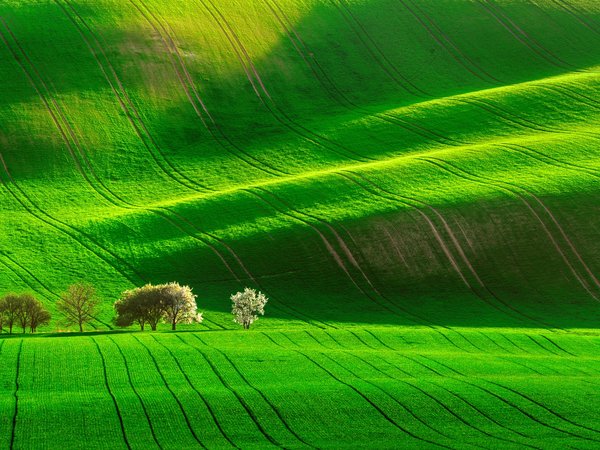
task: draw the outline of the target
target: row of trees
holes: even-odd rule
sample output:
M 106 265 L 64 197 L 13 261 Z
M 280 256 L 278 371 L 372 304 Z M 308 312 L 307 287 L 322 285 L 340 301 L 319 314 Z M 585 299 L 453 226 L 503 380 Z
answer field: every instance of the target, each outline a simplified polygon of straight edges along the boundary
M 50 321 L 51 317 L 50 313 L 44 308 L 43 304 L 36 299 L 30 294 L 13 294 L 11 293 L 0 299 L 0 334 L 5 325 L 11 334 L 15 325 L 22 327 L 23 334 L 28 327 L 33 334 L 39 326 L 47 325 Z
M 156 285 L 148 284 L 142 287 L 131 290 L 125 291 L 120 299 L 115 302 L 114 308 L 117 315 L 115 321 L 118 326 L 128 327 L 137 322 L 143 332 L 147 324 L 155 331 L 159 322 L 165 322 L 170 324 L 172 330 L 176 330 L 177 323 L 201 323 L 203 319 L 202 314 L 197 312 L 196 296 L 189 286 L 181 286 L 176 282 L 171 283 Z M 233 320 L 247 329 L 258 319 L 258 315 L 264 315 L 264 308 L 268 300 L 265 295 L 250 288 L 245 288 L 243 292 L 238 292 L 231 296 Z
M 137 322 L 143 332 L 147 324 L 154 332 L 159 322 L 169 323 L 174 331 L 178 324 L 201 323 L 204 317 L 197 310 L 196 296 L 189 286 L 182 286 L 175 282 L 156 285 L 150 284 L 124 292 L 114 305 L 116 315 L 115 322 L 117 326 L 128 327 Z M 6 326 L 11 334 L 15 325 L 20 326 L 25 334 L 27 327 L 33 334 L 39 326 L 48 325 L 51 319 L 49 311 L 31 294 L 11 294 L 0 299 L 0 334 Z M 100 302 L 93 287 L 86 283 L 78 283 L 70 286 L 55 304 L 57 312 L 62 316 L 61 323 L 68 327 L 76 325 L 83 333 L 83 325 L 96 320 Z M 244 292 L 238 292 L 231 296 L 233 320 L 247 329 L 258 319 L 258 315 L 264 315 L 264 308 L 268 300 L 265 295 L 250 288 L 245 288 Z
M 0 299 L 0 334 L 6 327 L 11 335 L 15 325 L 20 326 L 24 334 L 28 328 L 31 333 L 35 333 L 38 327 L 48 325 L 51 319 L 51 315 L 44 305 L 31 294 L 27 293 L 21 294 L 9 293 Z M 68 327 L 75 325 L 79 326 L 79 331 L 83 332 L 83 325 L 94 320 L 98 310 L 99 300 L 96 296 L 94 287 L 85 283 L 78 283 L 71 286 L 63 293 L 55 304 L 57 312 L 61 314 L 62 318 L 61 323 Z

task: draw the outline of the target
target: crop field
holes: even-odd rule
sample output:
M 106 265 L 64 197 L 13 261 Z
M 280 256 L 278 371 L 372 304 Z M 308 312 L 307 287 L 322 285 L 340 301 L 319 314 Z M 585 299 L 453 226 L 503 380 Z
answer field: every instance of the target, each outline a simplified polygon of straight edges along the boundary
M 0 374 L 3 389 L 0 399 L 3 447 L 26 448 L 60 447 L 65 448 L 271 448 L 341 447 L 400 448 L 597 448 L 600 441 L 600 417 L 592 411 L 599 401 L 600 339 L 598 335 L 555 333 L 539 330 L 473 329 L 357 328 L 330 331 L 206 332 L 110 334 L 73 337 L 14 338 L 0 341 L 3 363 Z
M 600 2 L 593 0 L 5 0 L 0 3 L 0 297 L 9 292 L 31 292 L 54 316 L 39 336 L 0 335 L 0 448 L 261 448 L 265 447 L 390 448 L 600 448 Z M 113 303 L 127 288 L 176 280 L 193 288 L 204 323 L 180 327 L 180 333 L 115 330 Z M 62 324 L 56 302 L 68 286 L 80 280 L 93 284 L 102 302 L 86 334 Z M 232 322 L 230 295 L 248 286 L 268 295 L 266 314 L 247 333 Z

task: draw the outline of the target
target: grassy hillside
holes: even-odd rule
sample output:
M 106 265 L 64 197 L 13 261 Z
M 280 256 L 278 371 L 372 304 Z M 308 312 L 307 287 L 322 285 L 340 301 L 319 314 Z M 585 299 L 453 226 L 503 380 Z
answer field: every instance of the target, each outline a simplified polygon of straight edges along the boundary
M 69 283 L 83 278 L 99 286 L 106 306 L 97 326 L 108 327 L 112 302 L 123 289 L 146 282 L 176 280 L 194 285 L 202 308 L 221 326 L 229 327 L 228 294 L 246 284 L 259 287 L 275 298 L 269 315 L 275 320 L 410 323 L 427 321 L 455 325 L 595 326 L 600 295 L 598 237 L 598 155 L 600 7 L 594 1 L 379 1 L 230 1 L 204 0 L 185 2 L 133 1 L 5 1 L 1 7 L 0 116 L 1 176 L 0 290 L 33 290 L 51 304 Z

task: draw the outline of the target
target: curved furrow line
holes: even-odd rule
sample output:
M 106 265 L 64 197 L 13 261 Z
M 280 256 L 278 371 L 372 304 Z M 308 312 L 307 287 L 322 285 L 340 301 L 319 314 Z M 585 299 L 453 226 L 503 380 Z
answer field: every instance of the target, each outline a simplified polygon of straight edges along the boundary
M 259 100 L 279 123 L 311 144 L 337 154 L 341 157 L 359 162 L 374 161 L 375 159 L 357 152 L 341 144 L 319 134 L 309 129 L 292 119 L 286 111 L 277 105 L 267 89 L 251 57 L 235 31 L 217 7 L 212 0 L 198 0 L 213 18 L 229 42 L 243 68 L 250 83 Z M 207 1 L 211 5 L 214 11 L 207 6 Z
M 173 391 L 166 379 L 158 364 L 157 360 L 148 347 L 134 334 L 130 335 L 144 348 L 150 357 L 153 362 L 154 366 L 156 370 L 163 382 L 163 384 L 169 392 L 178 405 L 190 433 L 199 446 L 206 449 L 207 448 L 200 440 L 193 428 L 190 420 L 181 401 Z
M 460 104 L 465 104 L 470 106 L 474 106 L 484 111 L 497 118 L 499 122 L 513 126 L 517 126 L 523 129 L 537 132 L 563 134 L 569 133 L 569 131 L 561 130 L 541 125 L 510 112 L 494 104 L 491 104 L 479 98 L 472 98 L 459 98 L 451 99 L 452 102 Z
M 550 349 L 543 345 L 532 336 L 528 334 L 524 334 L 527 338 L 535 344 L 535 345 L 551 355 L 561 357 L 561 355 L 555 351 L 551 349 Z
M 467 377 L 449 366 L 438 361 L 432 360 L 456 374 L 459 374 L 459 379 L 454 376 L 442 375 L 440 376 L 464 383 L 492 396 L 504 403 L 545 428 L 549 428 L 564 434 L 588 441 L 596 442 L 600 442 L 596 439 L 581 435 L 558 427 L 541 420 L 511 401 L 478 384 L 467 381 Z M 422 367 L 428 367 L 433 372 L 439 375 L 441 373 L 422 363 Z M 566 421 L 572 425 L 576 423 L 568 420 Z M 494 384 L 496 383 L 481 379 L 484 381 Z M 539 406 L 543 406 L 534 402 L 530 402 Z M 552 410 L 542 407 L 549 412 Z M 497 386 L 504 387 L 499 385 Z
M 384 189 L 362 175 L 351 171 L 347 171 L 339 174 L 360 186 L 366 191 L 379 197 L 391 199 L 394 201 L 400 202 L 414 209 L 425 219 L 432 231 L 438 243 L 455 271 L 468 289 L 472 293 L 484 303 L 496 310 L 515 319 L 527 322 L 531 321 L 552 327 L 546 323 L 523 313 L 516 309 L 506 302 L 502 300 L 486 285 L 473 267 L 457 239 L 454 235 L 444 218 L 433 208 L 422 201 L 399 195 Z M 463 262 L 467 267 L 479 286 L 493 298 L 495 302 L 491 301 L 476 290 L 474 286 L 468 281 L 464 272 L 460 267 L 456 257 L 454 256 L 437 228 L 428 216 L 418 207 L 414 203 L 420 204 L 432 209 L 438 218 L 440 218 L 444 224 L 444 228 L 449 235 Z M 374 192 L 362 184 L 351 177 L 347 176 L 349 174 L 359 178 L 383 193 Z M 498 303 L 508 309 L 505 310 L 495 303 Z
M 571 63 L 566 62 L 541 45 L 533 38 L 521 28 L 501 10 L 499 6 L 488 0 L 476 0 L 476 3 L 480 5 L 482 9 L 486 11 L 489 15 L 518 41 L 529 49 L 534 53 L 552 65 L 559 68 L 569 70 L 575 68 Z
M 479 352 L 486 353 L 486 351 L 476 344 L 464 334 L 459 331 L 455 328 L 451 328 L 448 330 L 456 334 Z M 467 352 L 468 353 L 472 353 L 465 349 L 463 350 Z
M 226 389 L 233 394 L 244 409 L 263 437 L 273 445 L 280 448 L 284 447 L 274 438 L 273 438 L 261 424 L 254 412 L 243 398 L 225 379 L 214 363 L 210 359 L 202 350 L 195 345 L 191 344 L 185 340 L 178 334 L 174 335 L 185 345 L 190 347 L 196 351 L 210 367 L 225 389 Z M 190 334 L 205 346 L 207 345 L 194 333 Z
M 202 401 L 210 415 L 215 425 L 224 439 L 233 447 L 239 449 L 240 447 L 235 444 L 232 440 L 225 432 L 217 418 L 214 411 L 205 397 L 195 386 L 191 381 L 186 372 L 182 367 L 179 361 L 175 356 L 170 348 L 158 340 L 154 334 L 149 335 L 161 346 L 167 351 L 177 366 L 179 371 L 184 377 L 187 383 L 198 396 Z
M 265 332 L 260 332 L 260 334 L 261 334 L 267 338 L 267 339 L 278 347 L 283 349 L 287 349 L 287 348 L 276 341 L 269 335 Z
M 99 345 L 94 337 L 89 336 L 94 344 L 101 358 L 102 365 L 103 369 L 104 383 L 107 390 L 112 400 L 119 422 L 122 436 L 125 444 L 128 449 L 132 448 L 126 433 L 122 415 L 121 411 L 116 398 L 111 388 L 108 380 L 107 369 L 106 365 L 105 358 L 101 350 Z
M 352 21 L 358 26 L 367 40 L 371 43 L 372 47 L 379 53 L 386 65 L 382 63 L 378 63 L 381 67 L 395 83 L 408 93 L 418 98 L 431 98 L 431 95 L 422 89 L 400 72 L 397 68 L 387 57 L 382 51 L 380 47 L 375 40 L 371 37 L 362 23 L 358 19 L 344 0 L 330 0 L 333 5 L 339 11 L 341 16 L 345 19 L 349 26 L 360 41 L 370 54 L 373 60 L 380 61 L 368 44 L 356 30 L 356 28 L 352 25 Z M 346 14 L 353 20 L 351 21 L 346 17 Z M 396 75 L 391 74 L 390 71 L 395 73 Z M 399 77 L 402 81 L 398 80 Z
M 494 385 L 511 392 L 524 399 L 538 406 L 546 411 L 550 414 L 558 418 L 563 421 L 568 423 L 577 428 L 580 428 L 600 435 L 600 430 L 580 424 L 564 416 L 549 408 L 540 402 L 527 395 L 512 388 L 508 387 L 496 382 L 490 380 L 484 379 L 483 381 Z M 588 438 L 589 437 L 580 436 L 581 438 L 592 441 L 600 442 L 600 439 Z
M 500 337 L 501 335 L 505 340 L 518 349 L 522 352 L 526 353 L 527 354 L 532 354 L 531 352 L 524 348 L 520 346 L 513 341 L 507 336 L 503 333 L 500 333 Z
M 539 336 L 550 343 L 552 345 L 564 353 L 574 357 L 578 357 L 578 355 L 566 350 L 562 347 L 560 346 L 547 336 L 543 335 L 540 334 Z
M 514 355 L 514 351 L 511 350 L 499 344 L 496 340 L 492 339 L 489 335 L 481 331 L 478 331 L 478 335 L 479 334 L 489 341 L 495 346 L 497 347 L 504 352 Z
M 443 145 L 467 145 L 468 142 L 446 136 L 438 132 L 409 121 L 402 117 L 390 113 L 382 112 L 375 112 L 358 105 L 339 89 L 335 82 L 327 73 L 313 52 L 310 50 L 305 42 L 295 29 L 283 10 L 274 2 L 274 8 L 268 0 L 266 3 L 272 13 L 285 31 L 288 38 L 293 45 L 296 51 L 311 71 L 313 75 L 331 99 L 339 105 L 352 112 L 361 111 L 369 116 L 402 128 L 411 133 L 419 136 L 439 143 Z M 353 31 L 360 39 L 360 35 L 354 29 Z M 429 95 L 427 98 L 431 99 L 435 97 Z M 373 54 L 371 57 L 376 58 Z
M 54 0 L 55 4 L 60 8 L 63 13 L 73 24 L 84 41 L 109 84 L 120 106 L 136 134 L 159 169 L 169 178 L 188 189 L 198 192 L 207 192 L 212 190 L 187 176 L 174 165 L 166 156 L 147 128 L 138 111 L 128 94 L 108 57 L 102 45 L 95 34 L 73 6 L 68 0 L 62 0 L 74 15 L 74 18 L 59 0 Z M 87 29 L 107 64 L 108 72 L 101 62 L 99 57 L 77 21 L 78 19 L 86 30 Z M 111 79 L 111 75 L 116 83 L 117 88 Z
M 467 376 L 460 372 L 445 364 L 424 355 L 417 355 L 423 358 L 435 363 L 443 367 L 451 372 L 455 375 L 462 378 L 448 377 L 461 382 L 466 383 L 478 389 L 482 390 L 508 404 L 511 404 L 506 400 L 489 391 L 483 387 L 477 385 L 466 381 Z M 545 409 L 552 414 L 574 425 L 588 429 L 599 433 L 599 431 L 577 424 L 552 411 L 540 403 L 528 398 L 531 401 Z M 447 377 L 446 375 L 442 374 L 436 370 L 425 364 L 421 363 L 406 355 L 399 355 L 409 359 L 438 376 Z M 405 373 L 405 371 L 386 360 L 390 364 Z M 543 375 L 527 366 L 523 366 L 541 375 Z M 524 411 L 521 411 L 538 422 L 541 423 Z M 506 360 L 516 364 L 518 363 L 507 358 L 505 358 Z M 511 430 L 525 437 L 528 437 L 515 430 Z M 576 436 L 585 439 L 589 439 L 585 437 L 577 435 Z M 572 433 L 562 430 L 557 430 L 562 432 Z M 519 406 L 511 405 L 515 407 L 520 410 Z M 550 425 L 551 428 L 557 429 L 552 426 Z M 484 380 L 492 383 L 489 380 Z M 503 386 L 506 389 L 510 389 Z M 390 347 L 386 345 L 386 347 Z
M 599 102 L 596 100 L 578 91 L 573 90 L 561 84 L 555 83 L 550 84 L 541 84 L 534 86 L 555 93 L 557 93 L 578 103 L 586 105 L 595 109 L 600 109 Z
M 23 343 L 23 339 L 21 339 L 17 353 L 17 359 L 15 379 L 15 388 L 13 396 L 14 396 L 15 404 L 12 416 L 10 442 L 9 449 L 13 450 L 15 446 L 16 430 L 17 422 L 17 418 L 19 410 L 19 378 L 21 363 L 21 359 Z
M 463 53 L 460 49 L 426 13 L 415 4 L 411 2 L 413 6 L 411 8 L 408 4 L 411 0 L 398 0 L 401 5 L 415 18 L 440 47 L 444 50 L 461 66 L 474 76 L 484 82 L 491 85 L 502 84 L 503 82 L 487 72 Z M 413 8 L 418 11 L 414 12 Z
M 585 27 L 596 34 L 600 35 L 600 30 L 595 28 L 593 25 L 593 22 L 589 22 L 584 18 L 584 14 L 579 11 L 575 6 L 564 0 L 549 0 L 560 7 L 575 18 L 579 22 Z
M 30 287 L 33 291 L 38 293 L 41 297 L 51 302 L 50 298 L 49 298 L 47 293 L 33 286 L 31 282 L 24 277 L 19 271 L 10 265 L 2 258 L 6 256 L 0 251 L 0 263 L 7 269 L 14 274 L 26 285 Z
M 352 384 L 343 380 L 311 357 L 299 350 L 295 349 L 290 349 L 293 351 L 303 356 L 303 357 L 326 373 L 330 378 L 352 390 L 362 398 L 390 424 L 405 434 L 421 442 L 440 447 L 449 449 L 453 448 L 442 443 L 436 442 L 426 438 L 417 435 L 398 423 L 392 418 L 379 406 L 363 392 Z M 365 380 L 360 380 L 373 386 L 382 392 L 393 401 L 400 406 L 412 416 L 421 422 L 417 416 L 396 399 L 386 392 L 377 386 Z M 435 429 L 437 433 L 444 435 Z
M 589 95 L 583 94 L 582 91 L 589 92 L 590 86 L 584 83 L 578 78 L 566 80 L 558 83 L 554 83 L 553 86 L 568 92 L 575 97 L 580 97 L 596 105 L 600 105 L 600 102 L 597 97 L 592 97 Z M 597 81 L 598 77 L 597 76 L 598 73 L 594 73 L 594 81 Z M 575 87 L 578 87 L 582 90 L 574 90 Z
M 562 135 L 569 135 L 574 134 L 587 137 L 600 138 L 600 133 L 588 131 L 573 130 L 568 128 L 563 129 L 552 126 L 540 124 L 519 115 L 481 98 L 457 98 L 452 101 L 476 106 L 483 110 L 488 112 L 494 116 L 498 117 L 500 121 L 518 126 L 524 129 L 529 130 L 547 133 L 552 133 Z M 574 101 L 579 101 L 572 97 Z
M 498 181 L 490 178 L 479 175 L 475 175 L 448 162 L 435 157 L 416 157 L 416 159 L 429 163 L 445 171 L 463 179 L 486 186 L 492 186 L 501 191 L 510 193 L 509 195 L 514 196 L 522 202 L 540 224 L 556 250 L 579 283 L 595 301 L 600 302 L 598 297 L 590 288 L 588 284 L 574 267 L 553 235 L 548 228 L 547 224 L 535 210 L 523 195 L 519 194 L 518 190 L 521 190 L 533 196 L 533 194 L 523 188 L 510 183 Z M 542 202 L 536 196 L 534 199 L 546 209 Z M 582 257 L 579 254 L 578 259 Z M 451 167 L 450 170 L 447 166 Z
M 143 277 L 130 265 L 124 260 L 100 244 L 91 236 L 60 220 L 55 218 L 38 206 L 25 191 L 21 189 L 12 176 L 4 159 L 0 153 L 0 162 L 10 182 L 23 198 L 16 194 L 1 177 L 0 181 L 21 206 L 39 220 L 67 235 L 101 259 L 128 280 L 134 284 L 133 278 L 122 267 L 126 267 L 130 271 L 139 278 L 143 280 Z M 6 45 L 19 65 L 27 75 L 30 81 L 35 85 L 31 76 L 14 50 L 9 44 L 4 33 L 0 29 L 0 37 Z M 3 18 L 0 18 L 1 22 L 20 48 L 22 49 Z M 46 100 L 36 86 L 36 90 L 49 109 L 50 107 Z M 115 262 L 122 266 L 118 268 Z M 82 238 L 88 241 L 87 245 Z M 109 262 L 112 258 L 113 263 Z M 101 253 L 109 254 L 107 256 Z
M 577 164 L 559 159 L 542 152 L 523 145 L 515 144 L 501 144 L 506 148 L 524 155 L 532 159 L 542 162 L 542 163 L 555 166 L 585 174 L 596 178 L 600 178 L 600 171 Z
M 131 374 L 127 360 L 121 348 L 114 340 L 109 334 L 107 337 L 113 344 L 117 349 L 123 361 L 129 384 L 132 390 L 136 396 L 143 411 L 150 430 L 152 437 L 158 448 L 162 450 L 162 446 L 159 442 L 156 435 L 151 419 L 145 404 L 142 399 L 141 396 L 135 387 L 132 380 Z
M 257 198 L 274 210 L 283 215 L 302 223 L 312 229 L 320 238 L 324 244 L 329 254 L 351 282 L 356 288 L 360 292 L 366 297 L 389 312 L 399 317 L 406 318 L 383 303 L 378 300 L 377 297 L 370 294 L 362 287 L 360 285 L 352 274 L 344 261 L 325 235 L 314 225 L 309 221 L 297 216 L 298 212 L 290 208 L 287 209 L 294 212 L 294 214 L 289 213 L 278 207 L 254 191 L 245 189 L 244 191 Z M 269 192 L 259 188 L 259 189 L 266 194 L 272 194 Z M 402 312 L 406 314 L 406 310 Z
M 97 181 L 101 186 L 105 188 L 102 182 L 96 179 L 92 180 L 83 169 L 81 159 L 88 164 L 86 156 L 80 150 L 78 140 L 57 101 L 52 95 L 50 90 L 37 67 L 35 66 L 22 47 L 16 37 L 8 27 L 7 29 L 30 68 L 29 71 L 23 62 L 5 39 L 5 43 L 13 55 L 15 59 L 46 109 L 52 121 L 60 135 L 74 164 L 76 169 L 82 176 L 91 189 L 111 205 L 117 205 L 112 198 L 107 195 L 104 191 L 99 189 L 95 186 L 93 181 Z M 9 26 L 4 22 L 5 27 Z
M 579 69 L 574 65 L 562 59 L 553 52 L 541 44 L 534 38 L 525 31 L 510 18 L 494 0 L 477 0 L 487 2 L 489 6 L 493 7 L 499 15 L 505 18 L 513 28 L 515 30 L 522 35 L 531 46 L 530 48 L 535 51 L 534 47 L 545 53 L 560 63 L 568 68 L 576 69 L 575 72 L 593 73 L 595 72 L 584 69 Z
M 132 0 L 128 0 L 150 25 L 159 37 L 169 56 L 169 60 L 185 94 L 196 115 L 217 144 L 227 152 L 251 167 L 269 175 L 278 176 L 290 174 L 284 170 L 256 158 L 232 141 L 224 132 L 212 116 L 201 97 L 173 38 L 175 34 L 169 24 L 152 11 L 143 0 L 138 0 L 142 8 Z M 146 12 L 142 11 L 143 6 Z
M 346 331 L 353 336 L 362 344 L 368 348 L 374 350 L 376 350 L 377 349 L 368 343 L 356 333 L 352 330 L 347 329 Z
M 315 446 L 309 443 L 296 432 L 292 428 L 276 406 L 273 403 L 265 394 L 248 380 L 229 357 L 228 355 L 215 347 L 209 346 L 222 355 L 228 362 L 234 370 L 247 385 L 259 395 L 272 410 L 288 432 L 294 436 L 296 440 L 310 448 L 316 448 Z

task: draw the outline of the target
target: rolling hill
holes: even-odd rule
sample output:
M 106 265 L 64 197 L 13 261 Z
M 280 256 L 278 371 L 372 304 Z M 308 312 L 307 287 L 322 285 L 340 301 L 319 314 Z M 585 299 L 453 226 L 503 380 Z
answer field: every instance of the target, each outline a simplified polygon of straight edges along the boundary
M 472 446 L 595 447 L 600 427 L 597 418 L 586 417 L 582 398 L 597 406 L 598 343 L 600 283 L 600 4 L 594 0 L 115 0 L 10 0 L 0 3 L 0 293 L 31 290 L 50 308 L 68 285 L 81 279 L 95 284 L 103 301 L 94 336 L 1 339 L 0 357 L 13 361 L 0 370 L 6 393 L 1 399 L 4 445 L 40 448 L 42 440 L 18 430 L 19 389 L 23 394 L 23 424 L 34 423 L 65 449 L 78 443 L 58 440 L 76 407 L 96 406 L 89 416 L 73 417 L 93 447 L 131 446 L 128 433 L 145 436 L 135 447 L 252 446 L 396 446 L 399 438 L 409 446 Z M 112 304 L 125 288 L 174 280 L 191 285 L 206 319 L 197 334 L 101 334 L 114 328 Z M 231 320 L 229 295 L 245 286 L 258 288 L 270 297 L 266 315 L 243 343 Z M 153 427 L 164 419 L 152 393 L 160 391 L 180 421 L 159 433 Z M 345 437 L 325 433 L 350 421 L 354 413 L 367 422 Z M 335 397 L 315 418 L 315 394 Z M 406 358 L 398 354 L 413 332 L 416 346 Z M 572 382 L 573 395 L 561 403 L 561 385 Z M 272 361 L 268 376 L 248 361 Z M 53 369 L 38 375 L 37 359 L 44 359 Z M 245 416 L 239 430 L 225 410 Z M 56 415 L 38 423 L 44 407 Z M 86 367 L 95 368 L 88 388 Z M 213 435 L 199 439 L 205 424 Z M 122 431 L 107 441 L 105 430 Z M 45 331 L 61 330 L 56 320 Z M 110 409 L 110 419 L 94 422 Z M 517 423 L 506 421 L 517 410 Z

